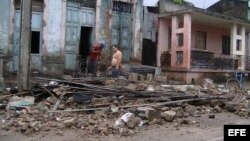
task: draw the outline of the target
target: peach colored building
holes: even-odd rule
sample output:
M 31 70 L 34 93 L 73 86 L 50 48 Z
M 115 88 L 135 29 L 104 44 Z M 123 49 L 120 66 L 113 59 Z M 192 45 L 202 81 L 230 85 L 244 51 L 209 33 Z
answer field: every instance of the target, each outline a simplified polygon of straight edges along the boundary
M 193 7 L 189 5 L 181 4 L 176 4 L 168 0 L 161 0 L 160 3 L 159 30 L 157 57 L 157 65 L 167 72 L 170 79 L 182 80 L 188 83 L 199 82 L 205 77 L 218 78 L 225 73 L 231 73 L 237 70 L 246 71 L 250 68 L 248 64 L 249 57 L 247 57 L 249 45 L 248 41 L 250 29 L 250 21 L 220 14 L 210 11 Z

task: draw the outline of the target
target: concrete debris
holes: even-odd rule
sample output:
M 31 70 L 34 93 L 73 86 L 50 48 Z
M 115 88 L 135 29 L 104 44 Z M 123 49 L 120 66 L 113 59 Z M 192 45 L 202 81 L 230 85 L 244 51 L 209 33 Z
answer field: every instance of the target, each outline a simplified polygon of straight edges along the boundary
M 145 91 L 147 89 L 148 85 L 143 83 L 139 83 L 141 84 L 137 85 L 136 90 L 139 91 Z
M 217 105 L 214 109 L 215 112 L 217 113 L 221 113 L 222 111 L 222 109 L 218 106 Z
M 159 114 L 155 109 L 146 107 L 139 107 L 138 109 L 137 107 L 137 112 L 138 116 L 139 116 L 148 120 L 152 120 L 158 117 L 159 115 Z
M 105 86 L 115 85 L 116 81 L 115 83 L 115 80 L 106 80 L 104 83 Z
M 15 96 L 11 98 L 10 99 L 8 105 L 7 104 L 7 109 L 23 108 L 25 107 L 30 106 L 34 104 L 35 98 L 30 96 L 27 96 L 22 98 L 22 97 Z
M 155 91 L 154 86 L 150 85 L 148 86 L 146 91 L 151 92 Z
M 161 110 L 162 111 L 164 112 L 170 110 L 170 108 L 168 107 L 162 107 Z
M 215 86 L 212 79 L 206 78 L 203 80 L 203 88 L 206 89 L 214 89 L 215 87 Z
M 162 118 L 169 122 L 172 122 L 176 116 L 176 112 L 174 111 L 166 111 L 161 114 Z
M 127 127 L 131 129 L 134 129 L 135 127 L 139 127 L 141 123 L 141 119 L 138 117 L 132 117 L 131 119 L 130 117 L 126 123 Z
M 209 118 L 212 119 L 216 118 L 215 117 L 215 115 L 213 114 L 209 114 Z
M 54 80 L 43 78 L 39 78 L 39 85 L 30 92 L 18 93 L 14 93 L 10 90 L 8 94 L 0 95 L 1 106 L 0 113 L 3 117 L 2 122 L 2 129 L 7 130 L 14 130 L 22 133 L 26 135 L 31 135 L 37 132 L 45 132 L 57 130 L 58 134 L 62 135 L 65 128 L 79 129 L 90 134 L 98 134 L 102 135 L 119 134 L 123 136 L 127 136 L 135 134 L 137 129 L 143 129 L 148 126 L 163 125 L 169 122 L 177 121 L 179 125 L 187 125 L 193 123 L 185 118 L 191 117 L 209 116 L 212 120 L 219 113 L 226 111 L 232 112 L 242 117 L 250 117 L 250 102 L 245 94 L 236 95 L 232 101 L 227 102 L 232 98 L 222 85 L 218 85 L 216 88 L 214 83 L 209 79 L 205 79 L 202 86 L 192 85 L 172 85 L 166 84 L 166 77 L 162 78 L 155 76 L 155 82 L 152 75 L 147 75 L 148 81 L 132 81 L 138 78 L 142 79 L 140 74 L 131 74 L 131 81 L 125 78 L 114 80 L 105 79 L 105 80 L 80 80 L 72 81 L 75 79 L 67 76 L 67 80 Z

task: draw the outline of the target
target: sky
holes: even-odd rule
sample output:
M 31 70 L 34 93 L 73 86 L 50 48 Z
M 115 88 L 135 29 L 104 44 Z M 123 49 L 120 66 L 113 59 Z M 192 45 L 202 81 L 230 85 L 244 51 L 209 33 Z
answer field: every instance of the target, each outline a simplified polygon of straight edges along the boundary
M 186 0 L 192 3 L 197 7 L 202 8 L 206 8 L 218 1 L 219 0 Z M 154 6 L 155 4 L 158 0 L 144 0 L 144 5 L 147 6 Z

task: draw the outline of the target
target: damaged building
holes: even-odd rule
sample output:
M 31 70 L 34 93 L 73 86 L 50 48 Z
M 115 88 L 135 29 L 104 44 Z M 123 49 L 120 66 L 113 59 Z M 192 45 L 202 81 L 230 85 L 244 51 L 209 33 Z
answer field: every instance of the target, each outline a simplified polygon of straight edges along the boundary
M 227 14 L 219 11 L 217 12 L 207 9 L 202 9 L 196 8 L 189 4 L 178 4 L 170 0 L 160 0 L 159 33 L 157 57 L 157 65 L 162 67 L 167 73 L 170 79 L 175 79 L 182 80 L 188 83 L 197 82 L 205 77 L 215 78 L 219 76 L 224 76 L 225 73 L 232 73 L 238 70 L 242 71 L 246 71 L 250 69 L 248 52 L 249 48 L 249 41 L 250 23 L 247 17 L 249 7 L 246 5 L 244 17 L 237 17 L 229 13 Z
M 102 63 L 106 65 L 110 65 L 110 57 L 112 53 L 111 49 L 111 45 L 115 44 L 118 45 L 123 53 L 123 62 L 128 64 L 132 60 L 141 60 L 142 41 L 143 11 L 143 0 L 61 0 L 33 0 L 32 9 L 32 14 L 31 29 L 32 33 L 31 42 L 31 70 L 46 73 L 53 73 L 60 74 L 68 71 L 72 71 L 76 66 L 79 60 L 86 60 L 89 52 L 92 46 L 96 41 L 100 42 L 104 42 L 106 46 L 103 51 L 102 58 Z M 20 0 L 0 0 L 0 24 L 1 42 L 0 49 L 2 49 L 5 57 L 4 65 L 8 72 L 15 72 L 18 70 L 20 39 L 20 23 L 21 19 L 20 8 Z

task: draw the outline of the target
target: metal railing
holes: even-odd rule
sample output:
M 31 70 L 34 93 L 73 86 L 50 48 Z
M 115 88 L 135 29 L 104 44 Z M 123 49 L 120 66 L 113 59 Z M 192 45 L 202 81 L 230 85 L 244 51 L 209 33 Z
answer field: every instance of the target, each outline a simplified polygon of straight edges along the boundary
M 231 70 L 235 70 L 239 69 L 244 63 L 245 70 L 250 70 L 250 56 L 232 55 L 228 55 L 215 53 L 211 52 L 199 51 L 192 51 L 191 54 L 191 68 L 206 69 L 212 69 Z

